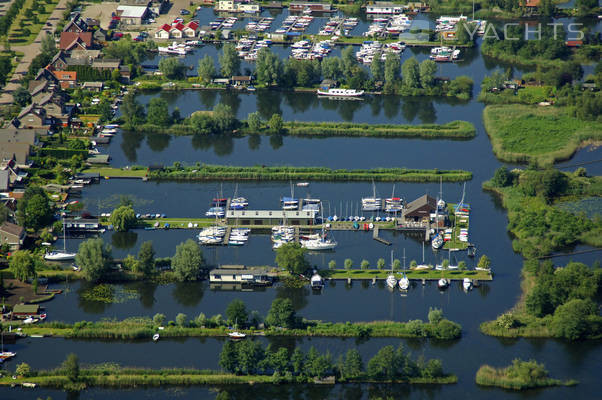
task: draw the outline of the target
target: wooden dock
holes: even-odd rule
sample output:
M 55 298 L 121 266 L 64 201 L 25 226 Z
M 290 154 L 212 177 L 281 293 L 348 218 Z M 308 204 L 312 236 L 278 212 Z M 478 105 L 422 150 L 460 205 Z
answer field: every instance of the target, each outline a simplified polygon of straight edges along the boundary
M 231 233 L 232 227 L 227 227 L 226 230 L 225 237 L 224 235 L 223 245 L 228 245 Z
M 390 246 L 392 243 L 386 240 L 379 237 L 379 233 L 380 229 L 378 226 L 375 226 L 373 230 L 373 239 L 379 242 L 388 246 Z

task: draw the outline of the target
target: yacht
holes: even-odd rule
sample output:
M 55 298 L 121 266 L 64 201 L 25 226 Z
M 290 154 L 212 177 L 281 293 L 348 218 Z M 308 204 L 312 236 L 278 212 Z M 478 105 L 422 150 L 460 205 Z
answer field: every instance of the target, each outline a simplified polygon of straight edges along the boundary
M 317 94 L 322 96 L 339 97 L 360 97 L 364 95 L 364 90 L 344 89 L 331 88 L 325 91 L 320 89 L 317 90 Z
M 223 207 L 211 207 L 205 214 L 205 216 L 210 217 L 214 217 L 223 218 L 225 215 L 225 211 Z
M 65 261 L 74 260 L 76 256 L 76 253 L 71 253 L 66 251 L 66 228 L 63 220 L 63 251 L 57 250 L 49 252 L 44 255 L 44 259 L 51 261 Z
M 236 331 L 228 333 L 228 336 L 232 339 L 242 339 L 246 337 L 246 334 Z
M 291 197 L 283 197 L 281 200 L 283 210 L 298 210 L 299 206 L 299 200 Z
M 335 248 L 338 244 L 337 242 L 331 239 L 315 239 L 311 240 L 301 241 L 301 246 L 309 250 L 317 250 L 315 251 L 324 250 L 331 250 Z
M 432 240 L 432 248 L 435 249 L 439 249 L 443 246 L 444 242 L 444 241 L 441 235 L 436 235 Z
M 403 275 L 401 279 L 400 279 L 398 283 L 400 290 L 408 290 L 410 285 L 410 282 L 404 272 Z
M 376 196 L 375 184 L 372 181 L 373 191 L 373 196 L 371 197 L 362 198 L 362 210 L 365 211 L 380 211 L 382 207 L 382 199 Z
M 393 274 L 391 273 L 386 279 L 386 283 L 389 288 L 394 288 L 397 284 L 397 280 Z
M 248 204 L 248 202 L 246 198 L 242 197 L 237 197 L 232 199 L 230 205 L 230 209 L 235 210 L 241 210 L 247 208 Z
M 311 284 L 311 288 L 317 290 L 321 290 L 324 286 L 324 282 L 322 278 L 318 273 L 314 273 L 314 274 L 311 278 L 310 282 Z
M 444 278 L 442 278 L 438 280 L 438 288 L 441 289 L 445 289 L 449 286 L 449 282 L 448 279 Z

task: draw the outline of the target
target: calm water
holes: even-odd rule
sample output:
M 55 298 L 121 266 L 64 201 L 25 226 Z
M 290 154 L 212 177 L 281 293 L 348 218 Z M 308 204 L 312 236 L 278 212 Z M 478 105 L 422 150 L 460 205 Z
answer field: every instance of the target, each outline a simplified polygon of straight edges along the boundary
M 234 399 L 364 399 L 389 396 L 416 399 L 441 397 L 476 399 L 536 398 L 540 399 L 599 398 L 601 342 L 566 343 L 553 340 L 499 340 L 479 334 L 478 325 L 512 307 L 520 293 L 519 278 L 522 259 L 512 251 L 511 238 L 506 231 L 507 217 L 496 197 L 481 190 L 481 185 L 500 164 L 494 157 L 481 120 L 483 105 L 473 100 L 372 97 L 360 102 L 320 100 L 312 94 L 260 91 L 253 94 L 212 91 L 185 91 L 177 93 L 147 93 L 138 97 L 143 104 L 156 95 L 166 98 L 171 109 L 178 107 L 184 116 L 222 102 L 231 105 L 240 119 L 257 110 L 265 118 L 280 112 L 285 120 L 411 123 L 442 123 L 458 119 L 474 122 L 478 135 L 470 141 L 401 139 L 343 138 L 314 139 L 283 137 L 176 137 L 125 133 L 116 136 L 106 148 L 114 166 L 203 162 L 238 165 L 321 165 L 334 168 L 412 167 L 471 170 L 475 178 L 467 183 L 465 201 L 473 206 L 469 239 L 477 245 L 479 256 L 485 253 L 491 258 L 496 280 L 465 294 L 457 284 L 441 294 L 433 284 L 415 285 L 406 297 L 371 283 L 330 283 L 320 295 L 305 289 L 289 289 L 279 286 L 255 292 L 216 291 L 207 282 L 161 285 L 142 283 L 114 286 L 119 303 L 109 304 L 84 300 L 81 295 L 89 285 L 79 282 L 56 285 L 66 292 L 45 305 L 50 319 L 67 321 L 94 320 L 165 313 L 172 320 L 180 311 L 192 318 L 202 312 L 208 315 L 222 313 L 233 298 L 243 299 L 249 309 L 265 314 L 274 298 L 291 298 L 298 313 L 306 318 L 339 321 L 426 319 L 429 307 L 442 307 L 447 317 L 463 324 L 463 339 L 452 342 L 382 339 L 364 341 L 332 339 L 274 339 L 274 345 L 329 350 L 335 357 L 356 346 L 367 361 L 382 345 L 403 343 L 413 354 L 441 358 L 447 370 L 460 376 L 460 384 L 442 387 L 409 387 L 405 385 L 337 385 L 333 387 L 293 386 L 227 388 Z M 19 355 L 4 367 L 11 369 L 24 360 L 36 368 L 50 368 L 59 364 L 68 352 L 76 352 L 83 363 L 114 362 L 129 366 L 217 368 L 218 355 L 223 341 L 216 338 L 133 342 L 72 341 L 61 339 L 27 339 L 7 348 Z M 173 217 L 201 216 L 216 193 L 232 196 L 235 183 L 160 183 L 111 179 L 85 188 L 82 200 L 92 213 L 111 211 L 122 194 L 132 196 L 137 212 L 164 213 Z M 473 377 L 480 364 L 507 365 L 515 357 L 543 361 L 553 377 L 579 379 L 578 387 L 528 391 L 520 394 L 476 387 Z M 385 232 L 381 235 L 394 244 L 386 248 L 363 232 L 334 232 L 339 245 L 335 252 L 309 255 L 312 265 L 324 266 L 333 258 L 340 266 L 347 257 L 358 263 L 365 258 L 374 265 L 379 257 L 389 260 L 391 249 L 400 260 L 405 249 L 407 262 L 422 259 L 421 238 Z M 49 396 L 55 399 L 142 399 L 153 398 L 213 399 L 217 393 L 211 388 L 138 389 L 132 390 L 90 389 L 78 395 L 51 390 L 20 390 L 0 387 L 0 399 L 32 399 Z M 178 243 L 196 236 L 198 230 L 134 231 L 125 234 L 105 233 L 102 238 L 111 244 L 116 258 L 136 253 L 142 241 L 152 240 L 158 256 L 172 256 Z M 370 183 L 312 183 L 308 189 L 296 190 L 296 195 L 318 197 L 324 201 L 326 215 L 357 215 L 358 200 L 372 192 Z M 274 255 L 267 235 L 254 235 L 246 246 L 238 248 L 206 248 L 203 253 L 210 263 L 274 264 Z M 469 75 L 475 80 L 475 98 L 483 77 L 495 69 L 508 67 L 482 57 L 477 49 L 467 51 L 462 62 L 440 65 L 439 76 Z M 267 209 L 277 207 L 279 197 L 291 193 L 287 182 L 238 183 L 238 193 L 248 198 L 252 208 Z M 436 196 L 440 185 L 396 183 L 395 193 L 410 201 L 426 193 Z M 572 171 L 579 164 L 600 159 L 600 149 L 588 147 L 558 166 Z M 217 54 L 218 49 L 207 45 L 182 60 L 195 69 L 200 56 Z M 445 184 L 442 189 L 445 200 L 455 202 L 462 197 L 462 184 Z M 561 265 L 572 259 L 592 264 L 600 253 L 562 256 L 553 260 Z M 424 261 L 434 263 L 449 255 L 444 252 L 435 253 L 426 245 Z M 427 50 L 407 49 L 401 61 L 413 55 L 422 60 L 428 56 Z M 390 196 L 393 184 L 378 183 L 375 188 L 380 196 Z M 602 163 L 584 165 L 592 174 L 602 174 Z M 198 15 L 203 25 L 215 17 L 208 9 Z M 327 18 L 316 18 L 308 32 L 316 32 Z M 67 248 L 75 251 L 82 239 L 68 239 Z M 274 31 L 287 14 L 275 12 Z M 274 46 L 274 51 L 284 57 L 290 49 Z M 588 24 L 598 30 L 601 25 L 588 19 Z M 367 23 L 363 20 L 357 30 L 365 30 Z M 567 252 L 589 249 L 582 245 Z M 452 255 L 461 261 L 464 255 Z M 158 63 L 157 57 L 147 63 Z

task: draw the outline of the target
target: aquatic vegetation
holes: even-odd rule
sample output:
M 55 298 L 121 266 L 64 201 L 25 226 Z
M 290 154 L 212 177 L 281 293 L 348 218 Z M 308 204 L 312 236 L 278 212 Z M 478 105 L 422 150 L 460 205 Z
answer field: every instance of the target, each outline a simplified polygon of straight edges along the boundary
M 485 386 L 495 386 L 507 389 L 520 390 L 542 387 L 559 386 L 572 386 L 578 383 L 573 380 L 563 381 L 549 377 L 548 372 L 543 364 L 538 363 L 534 360 L 524 361 L 520 359 L 515 359 L 510 366 L 503 368 L 496 368 L 488 365 L 484 365 L 480 367 L 476 374 L 476 383 Z
M 103 284 L 99 284 L 85 290 L 79 296 L 84 300 L 88 301 L 101 302 L 109 304 L 124 303 L 128 301 L 137 299 L 140 295 L 134 290 L 125 288 L 117 285 Z

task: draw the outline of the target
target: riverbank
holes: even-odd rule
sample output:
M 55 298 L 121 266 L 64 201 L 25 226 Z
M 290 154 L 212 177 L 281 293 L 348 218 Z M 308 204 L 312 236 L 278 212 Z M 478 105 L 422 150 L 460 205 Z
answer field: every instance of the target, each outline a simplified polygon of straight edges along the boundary
M 493 276 L 490 271 L 478 270 L 463 271 L 457 270 L 412 270 L 411 269 L 403 271 L 408 279 L 420 281 L 424 280 L 435 281 L 444 278 L 461 281 L 465 278 L 481 281 L 493 281 Z M 353 270 L 336 269 L 332 270 L 323 270 L 319 273 L 326 278 L 340 280 L 345 280 L 349 279 L 356 280 L 385 280 L 391 273 L 390 271 L 369 269 L 363 270 Z M 400 270 L 393 273 L 398 280 L 402 276 Z
M 458 339 L 461 335 L 461 326 L 446 319 L 435 323 L 419 321 L 403 322 L 386 321 L 334 323 L 302 320 L 303 327 L 286 329 L 278 327 L 268 328 L 260 330 L 254 328 L 237 330 L 249 336 L 258 337 L 268 336 L 279 337 L 324 337 L 341 338 L 348 337 L 367 338 L 371 337 L 380 338 L 430 338 L 444 340 L 451 340 Z M 204 326 L 177 326 L 173 324 L 168 324 L 161 329 L 150 318 L 140 317 L 132 317 L 122 321 L 101 321 L 97 322 L 83 321 L 72 324 L 57 322 L 50 322 L 39 325 L 22 326 L 22 332 L 27 335 L 61 337 L 72 339 L 133 340 L 150 340 L 155 333 L 159 333 L 162 338 L 212 337 L 222 337 L 227 338 L 231 331 L 226 325 L 212 328 Z
M 515 359 L 512 365 L 504 368 L 496 368 L 488 365 L 484 365 L 480 367 L 476 374 L 476 384 L 483 386 L 488 386 L 497 387 L 514 390 L 521 390 L 557 386 L 573 386 L 577 384 L 577 381 L 573 380 L 562 381 L 558 379 L 553 379 L 548 376 L 548 372 L 543 365 L 533 361 L 523 361 L 519 359 Z
M 519 105 L 512 105 L 487 105 L 483 112 L 483 119 L 485 128 L 491 140 L 494 153 L 497 158 L 505 162 L 519 163 L 537 162 L 540 166 L 568 159 L 584 144 L 602 142 L 602 123 L 590 121 L 583 121 L 569 115 L 569 109 L 551 106 L 546 107 Z
M 120 168 L 103 167 L 99 168 L 94 167 L 88 168 L 82 171 L 88 173 L 98 173 L 102 176 L 110 178 L 145 178 L 150 180 L 199 181 L 288 181 L 292 179 L 297 180 L 320 181 L 346 181 L 405 182 L 458 182 L 472 180 L 472 173 L 461 170 L 440 170 L 436 169 L 428 170 L 400 168 L 357 169 L 351 170 L 320 167 L 259 166 L 226 166 L 201 164 L 194 166 L 171 166 L 150 170 L 141 166 L 126 169 Z

